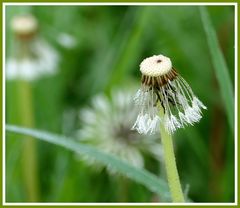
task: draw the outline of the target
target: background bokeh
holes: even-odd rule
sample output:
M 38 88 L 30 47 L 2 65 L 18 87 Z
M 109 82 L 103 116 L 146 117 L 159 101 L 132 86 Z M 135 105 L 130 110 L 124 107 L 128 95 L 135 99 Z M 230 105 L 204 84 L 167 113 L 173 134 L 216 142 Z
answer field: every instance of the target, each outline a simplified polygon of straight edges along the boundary
M 175 67 L 191 86 L 194 92 L 209 109 L 203 112 L 203 120 L 193 126 L 178 130 L 174 136 L 178 169 L 183 187 L 189 186 L 188 197 L 195 202 L 234 202 L 234 136 L 228 123 L 223 100 L 220 93 L 219 86 L 212 63 L 198 7 L 193 6 L 23 6 L 6 6 L 6 60 L 10 58 L 16 50 L 16 39 L 10 27 L 11 18 L 19 14 L 31 14 L 35 16 L 39 23 L 38 37 L 44 40 L 55 49 L 59 56 L 58 70 L 57 74 L 50 76 L 45 76 L 30 82 L 33 113 L 33 120 L 31 127 L 69 136 L 73 136 L 76 130 L 81 127 L 81 122 L 77 119 L 79 110 L 89 105 L 94 95 L 102 92 L 108 94 L 113 88 L 124 89 L 131 85 L 138 87 L 140 83 L 139 63 L 146 57 L 160 53 L 170 57 Z M 149 202 L 158 201 L 157 197 L 143 186 L 129 180 L 113 176 L 105 170 L 97 171 L 90 167 L 75 154 L 64 149 L 41 141 L 36 141 L 28 146 L 24 145 L 24 137 L 11 134 L 6 134 L 6 202 L 24 202 L 28 201 L 51 202 Z M 218 37 L 219 43 L 228 67 L 232 83 L 234 83 L 234 6 L 208 6 L 208 10 Z M 6 80 L 6 123 L 24 126 L 22 119 L 25 116 L 21 106 L 29 107 L 27 102 L 19 91 L 20 82 L 16 80 Z M 26 178 L 32 178 L 32 174 L 37 181 L 33 187 L 34 196 L 29 196 L 26 186 Z M 158 175 L 157 162 L 146 157 L 146 168 Z M 27 164 L 24 158 L 31 158 L 36 156 L 35 164 Z M 36 167 L 35 172 L 26 172 L 26 169 L 33 170 L 28 165 Z M 127 189 L 119 185 L 124 179 Z

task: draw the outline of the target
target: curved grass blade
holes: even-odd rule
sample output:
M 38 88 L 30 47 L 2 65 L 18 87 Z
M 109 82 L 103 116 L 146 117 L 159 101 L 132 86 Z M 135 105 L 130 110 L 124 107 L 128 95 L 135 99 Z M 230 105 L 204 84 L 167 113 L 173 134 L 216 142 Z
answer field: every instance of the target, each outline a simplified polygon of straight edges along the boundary
M 143 169 L 139 169 L 132 166 L 114 156 L 100 151 L 93 147 L 74 141 L 74 139 L 46 132 L 27 128 L 11 125 L 6 125 L 6 130 L 13 133 L 26 135 L 48 142 L 52 144 L 58 145 L 70 150 L 79 154 L 86 154 L 90 157 L 92 157 L 96 160 L 107 166 L 110 166 L 118 172 L 139 183 L 145 186 L 153 192 L 157 193 L 160 197 L 162 201 L 170 201 L 170 195 L 167 184 L 160 178 L 159 178 L 147 171 Z
M 224 100 L 227 115 L 230 127 L 233 132 L 234 129 L 234 100 L 232 83 L 231 82 L 228 68 L 221 50 L 218 42 L 216 33 L 213 27 L 208 13 L 206 7 L 202 6 L 200 8 L 200 12 L 203 25 L 205 31 L 208 44 L 212 60 L 216 75 L 220 88 L 223 100 Z

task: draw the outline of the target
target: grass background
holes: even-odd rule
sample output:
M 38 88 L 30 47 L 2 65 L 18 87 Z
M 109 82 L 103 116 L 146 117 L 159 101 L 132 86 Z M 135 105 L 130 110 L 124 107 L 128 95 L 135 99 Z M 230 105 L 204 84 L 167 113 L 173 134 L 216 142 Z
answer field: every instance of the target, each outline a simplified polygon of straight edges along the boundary
M 183 187 L 190 184 L 189 197 L 194 202 L 232 202 L 234 198 L 234 151 L 233 130 L 228 121 L 228 114 L 226 104 L 229 94 L 222 96 L 221 86 L 225 84 L 221 79 L 223 75 L 219 78 L 218 65 L 214 60 L 215 53 L 211 53 L 211 44 L 214 40 L 210 39 L 210 45 L 207 40 L 204 28 L 200 11 L 198 6 L 71 6 L 6 6 L 6 46 L 7 58 L 12 56 L 15 50 L 14 37 L 10 28 L 10 22 L 13 16 L 19 14 L 30 13 L 36 16 L 40 24 L 39 37 L 49 42 L 58 52 L 60 56 L 59 71 L 57 75 L 50 77 L 45 77 L 31 83 L 34 112 L 34 128 L 71 136 L 80 125 L 77 119 L 78 110 L 89 104 L 93 96 L 101 92 L 107 93 L 113 88 L 125 88 L 129 83 L 140 84 L 139 64 L 145 57 L 161 53 L 171 58 L 175 67 L 191 86 L 193 90 L 208 108 L 199 124 L 179 130 L 175 135 L 176 153 L 178 169 Z M 150 202 L 156 200 L 156 196 L 146 188 L 130 180 L 109 176 L 105 170 L 97 172 L 81 161 L 77 159 L 75 154 L 56 146 L 36 140 L 37 172 L 28 174 L 36 174 L 38 179 L 37 196 L 38 201 L 45 202 L 114 202 L 118 201 L 139 202 Z M 25 177 L 22 168 L 24 164 L 24 137 L 12 134 L 7 134 L 6 141 L 6 193 L 8 202 L 25 202 L 29 200 L 23 178 Z M 234 6 L 208 6 L 207 10 L 220 47 L 216 46 L 217 50 L 221 50 L 226 64 L 230 87 L 233 91 L 234 73 Z M 21 105 L 27 105 L 18 92 L 19 82 L 15 81 L 6 81 L 6 122 L 10 124 L 22 125 Z M 76 41 L 76 46 L 72 48 L 63 47 L 57 39 L 61 33 L 69 33 Z M 147 159 L 147 169 L 157 175 L 155 162 Z M 123 179 L 128 182 L 128 191 L 123 191 L 119 185 Z

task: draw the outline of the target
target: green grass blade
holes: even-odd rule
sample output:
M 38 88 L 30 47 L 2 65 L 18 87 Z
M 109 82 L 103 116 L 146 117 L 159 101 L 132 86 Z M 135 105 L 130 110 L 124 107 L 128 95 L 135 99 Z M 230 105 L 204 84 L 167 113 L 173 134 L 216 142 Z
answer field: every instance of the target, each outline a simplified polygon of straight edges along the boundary
M 102 152 L 93 147 L 74 141 L 74 139 L 42 131 L 10 125 L 6 125 L 6 130 L 13 133 L 26 135 L 48 142 L 52 144 L 58 145 L 70 150 L 79 154 L 85 154 L 91 157 L 105 165 L 110 166 L 118 172 L 139 183 L 147 187 L 151 191 L 156 193 L 160 196 L 163 201 L 170 201 L 170 194 L 166 182 L 147 171 L 143 169 L 139 169 L 132 166 L 120 160 L 116 157 L 112 155 Z
M 229 123 L 230 126 L 232 131 L 234 130 L 234 100 L 232 83 L 231 82 L 228 68 L 221 50 L 218 42 L 216 33 L 213 27 L 208 13 L 206 7 L 202 6 L 200 8 L 200 12 L 203 25 L 206 35 L 209 48 L 212 60 L 216 75 L 220 88 L 223 100 L 224 100 L 227 115 Z

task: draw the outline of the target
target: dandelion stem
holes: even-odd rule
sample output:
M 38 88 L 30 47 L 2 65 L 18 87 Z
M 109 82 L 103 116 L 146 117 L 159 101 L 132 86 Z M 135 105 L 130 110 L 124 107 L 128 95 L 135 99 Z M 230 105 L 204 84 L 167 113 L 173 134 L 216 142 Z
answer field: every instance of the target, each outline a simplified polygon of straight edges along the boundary
M 24 182 L 26 187 L 27 199 L 30 202 L 37 202 L 39 198 L 38 197 L 39 193 L 38 186 L 37 165 L 36 144 L 36 143 L 35 139 L 29 136 L 26 136 L 23 145 L 22 161 L 23 169 Z M 32 96 L 30 83 L 26 81 L 21 80 L 20 82 L 19 80 L 19 85 L 18 89 L 20 97 L 19 102 L 21 121 L 20 121 L 22 125 L 29 127 L 33 127 L 34 120 L 33 119 L 33 113 Z
M 181 186 L 177 169 L 175 157 L 174 152 L 173 144 L 171 135 L 166 131 L 162 122 L 161 121 L 160 127 L 160 131 L 161 137 L 164 153 L 165 166 L 166 168 L 167 178 L 171 194 L 173 202 L 184 202 L 184 198 Z M 164 116 L 164 112 L 162 107 L 160 106 L 159 105 L 160 110 L 160 114 L 161 118 Z

